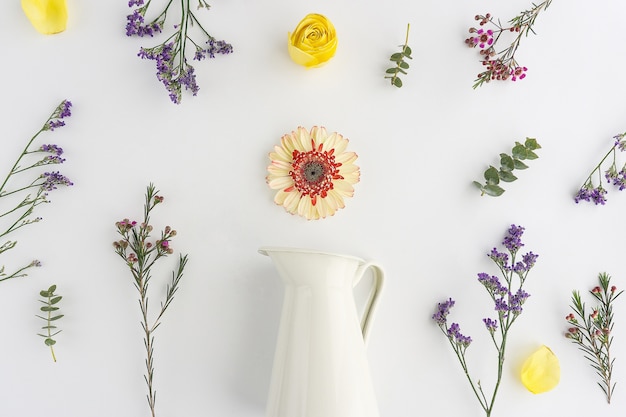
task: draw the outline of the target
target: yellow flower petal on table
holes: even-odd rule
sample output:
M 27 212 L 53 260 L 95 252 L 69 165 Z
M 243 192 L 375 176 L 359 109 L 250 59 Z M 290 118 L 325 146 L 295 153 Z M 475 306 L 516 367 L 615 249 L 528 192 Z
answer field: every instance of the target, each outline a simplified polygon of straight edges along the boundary
M 558 359 L 550 349 L 544 345 L 534 352 L 523 364 L 521 372 L 521 380 L 525 387 L 531 392 L 535 394 L 543 393 L 551 390 L 559 383 L 560 377 L 560 365 Z
M 332 23 L 324 16 L 320 14 L 308 14 L 297 26 L 293 33 L 289 33 L 288 38 L 288 51 L 293 61 L 308 68 L 321 66 L 334 56 L 337 46 L 337 41 L 335 29 Z
M 39 32 L 43 34 L 53 34 L 61 32 L 66 29 L 67 17 L 68 19 L 66 0 L 21 0 L 22 9 L 34 28 Z

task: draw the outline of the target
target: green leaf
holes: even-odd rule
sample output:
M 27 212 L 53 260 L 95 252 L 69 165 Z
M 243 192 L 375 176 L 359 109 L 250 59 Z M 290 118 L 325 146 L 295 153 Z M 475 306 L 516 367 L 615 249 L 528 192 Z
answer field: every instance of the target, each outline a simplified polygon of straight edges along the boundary
M 54 311 L 58 310 L 58 307 L 48 306 L 42 306 L 40 309 L 41 311 L 48 312 Z
M 406 75 L 407 73 L 407 72 L 399 68 L 398 69 L 398 73 L 401 73 Z
M 538 158 L 538 154 L 537 156 L 536 153 L 531 150 L 527 150 L 527 159 L 532 160 L 536 159 Z
M 525 144 L 524 145 L 527 149 L 532 150 L 541 149 L 541 147 L 538 143 L 535 138 L 526 138 Z
M 410 58 L 410 56 L 412 52 L 411 48 L 407 45 L 403 47 L 403 51 L 402 52 L 406 57 Z
M 395 53 L 391 55 L 390 60 L 391 61 L 397 62 L 402 61 L 403 57 L 404 56 L 400 53 Z
M 386 70 L 386 73 L 390 74 L 394 74 L 398 72 L 398 68 L 390 68 Z
M 62 296 L 57 296 L 55 297 L 50 300 L 50 304 L 53 305 L 58 303 L 62 298 Z
M 500 174 L 500 179 L 504 182 L 512 182 L 516 180 L 517 178 L 516 176 L 509 171 L 503 171 L 501 170 L 499 174 Z
M 393 81 L 393 85 L 399 88 L 402 87 L 402 82 L 400 78 L 395 78 Z
M 527 157 L 527 150 L 523 145 L 518 142 L 515 143 L 517 144 L 513 147 L 512 152 L 513 157 L 517 159 L 526 159 Z
M 52 321 L 57 320 L 65 316 L 63 315 L 60 315 L 52 317 L 48 320 Z
M 404 69 L 408 69 L 409 68 L 409 64 L 403 61 L 402 60 L 399 64 L 399 67 Z
M 48 339 L 45 339 L 44 343 L 48 346 L 52 346 L 56 344 L 56 341 L 50 338 L 46 338 Z
M 44 326 L 40 329 L 46 330 L 51 329 L 55 329 L 58 327 L 51 325 L 47 325 L 49 326 Z
M 483 185 L 480 183 L 476 181 L 473 181 L 473 184 L 478 188 L 482 190 L 483 189 Z
M 57 286 L 55 285 L 51 285 L 48 290 L 48 291 L 50 294 L 54 293 L 55 289 L 56 291 Z
M 501 161 L 500 159 L 501 167 L 501 171 L 505 171 L 509 172 L 513 170 L 514 168 L 514 162 L 512 157 L 504 153 L 500 153 Z
M 487 184 L 483 189 L 484 193 L 491 196 L 499 196 L 503 194 L 505 190 L 503 189 L 499 186 L 494 184 Z
M 49 295 L 48 291 L 43 290 L 39 292 L 40 296 L 45 297 L 46 297 L 46 298 L 50 296 L 50 293 Z
M 498 184 L 499 182 L 499 176 L 498 171 L 495 167 L 491 166 L 487 169 L 484 174 L 484 178 L 487 180 L 487 184 Z
M 528 166 L 519 160 L 518 159 L 514 159 L 514 163 L 515 169 L 523 170 L 528 168 Z

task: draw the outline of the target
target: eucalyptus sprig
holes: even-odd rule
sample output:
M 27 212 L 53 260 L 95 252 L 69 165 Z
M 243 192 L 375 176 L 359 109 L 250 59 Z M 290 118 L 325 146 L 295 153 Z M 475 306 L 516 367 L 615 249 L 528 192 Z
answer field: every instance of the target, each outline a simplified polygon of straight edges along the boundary
M 529 168 L 522 160 L 533 160 L 539 158 L 534 151 L 541 148 L 541 147 L 534 138 L 526 138 L 525 143 L 515 142 L 515 145 L 512 149 L 511 155 L 504 153 L 500 154 L 500 169 L 491 166 L 484 172 L 485 184 L 476 181 L 472 182 L 481 190 L 481 195 L 498 196 L 502 195 L 505 191 L 499 184 L 502 182 L 512 182 L 518 179 L 512 172 L 517 169 L 518 171 Z
M 190 0 L 180 0 L 180 20 L 173 25 L 174 32 L 161 43 L 153 47 L 141 48 L 138 54 L 142 59 L 155 60 L 157 69 L 157 79 L 163 83 L 172 102 L 179 104 L 182 99 L 182 87 L 190 91 L 195 96 L 199 90 L 194 72 L 194 68 L 187 59 L 187 45 L 194 51 L 193 60 L 202 60 L 206 58 L 214 58 L 216 54 L 230 54 L 233 49 L 231 45 L 222 40 L 217 40 L 204 28 L 190 4 Z M 138 7 L 127 17 L 126 32 L 127 36 L 151 37 L 163 31 L 171 6 L 175 3 L 171 0 L 161 0 L 162 7 L 158 13 L 146 23 L 148 12 L 154 10 L 153 0 L 128 0 L 128 7 Z M 197 9 L 209 10 L 210 6 L 205 0 L 198 0 Z M 192 36 L 193 27 L 203 40 L 199 41 Z
M 171 246 L 171 239 L 178 233 L 169 226 L 166 226 L 157 239 L 150 238 L 153 227 L 150 223 L 150 215 L 155 206 L 162 203 L 164 198 L 159 195 L 153 184 L 149 184 L 145 195 L 144 214 L 143 221 L 139 223 L 125 219 L 115 224 L 121 239 L 113 243 L 115 252 L 122 258 L 132 274 L 133 283 L 139 294 L 139 301 L 142 319 L 141 324 L 144 336 L 144 345 L 146 349 L 146 373 L 144 377 L 148 390 L 147 398 L 152 417 L 155 417 L 155 408 L 156 392 L 153 385 L 154 367 L 154 335 L 161 322 L 163 315 L 172 302 L 177 291 L 187 262 L 187 255 L 179 255 L 178 266 L 172 273 L 171 280 L 165 290 L 165 297 L 155 315 L 149 319 L 149 285 L 152 276 L 151 271 L 157 260 L 161 259 L 174 252 Z
M 28 225 L 39 222 L 42 218 L 33 216 L 35 209 L 42 204 L 49 203 L 48 193 L 61 185 L 68 186 L 74 185 L 69 179 L 57 171 L 43 172 L 42 168 L 63 163 L 65 159 L 60 156 L 64 153 L 62 148 L 54 144 L 41 144 L 37 142 L 43 133 L 61 128 L 65 125 L 65 119 L 71 116 L 71 101 L 63 100 L 55 109 L 35 134 L 27 141 L 26 145 L 0 184 L 0 204 L 3 208 L 0 212 L 0 255 L 16 246 L 17 241 L 13 240 L 2 241 L 15 232 Z M 34 260 L 12 272 L 5 272 L 5 266 L 0 263 L 0 282 L 15 278 L 28 276 L 25 271 L 32 267 L 41 267 L 41 261 Z M 9 204 L 9 208 L 4 208 L 5 204 Z
M 471 35 L 464 42 L 471 48 L 479 47 L 482 65 L 487 69 L 479 74 L 473 85 L 474 89 L 493 80 L 509 80 L 514 81 L 523 79 L 526 75 L 527 67 L 521 65 L 516 61 L 515 55 L 521 43 L 522 35 L 527 37 L 529 33 L 535 34 L 533 26 L 540 12 L 548 8 L 553 0 L 545 0 L 538 4 L 533 3 L 531 8 L 522 12 L 509 21 L 509 25 L 503 25 L 500 20 L 496 20 L 488 13 L 484 15 L 476 15 L 474 20 L 479 21 L 480 28 L 471 27 L 469 31 Z M 500 51 L 496 52 L 496 46 L 502 35 L 507 32 L 517 34 L 509 46 Z M 489 23 L 493 29 L 482 28 Z
M 53 323 L 65 316 L 64 315 L 55 313 L 59 310 L 58 304 L 63 297 L 55 293 L 57 286 L 53 285 L 46 290 L 40 291 L 40 296 L 45 299 L 39 301 L 44 304 L 40 309 L 46 316 L 41 316 L 37 315 L 35 316 L 45 321 L 46 325 L 41 328 L 44 330 L 45 334 L 38 333 L 38 335 L 44 338 L 45 345 L 49 347 L 51 351 L 52 357 L 55 363 L 57 361 L 55 353 L 53 348 L 57 341 L 52 338 L 61 332 Z
M 571 313 L 566 316 L 567 323 L 571 326 L 565 336 L 575 343 L 595 370 L 600 379 L 598 384 L 604 393 L 609 404 L 610 404 L 616 383 L 612 381 L 613 368 L 615 360 L 611 355 L 610 348 L 613 341 L 613 330 L 614 322 L 613 303 L 624 291 L 617 292 L 617 287 L 610 284 L 611 277 L 605 273 L 600 273 L 598 277 L 599 285 L 595 287 L 589 292 L 598 303 L 589 313 L 577 290 L 572 291 L 572 303 L 571 308 L 575 314 Z
M 386 70 L 386 74 L 385 78 L 390 80 L 391 85 L 400 88 L 403 84 L 398 74 L 407 74 L 406 70 L 409 68 L 409 64 L 404 59 L 412 59 L 411 55 L 412 51 L 408 44 L 409 32 L 410 28 L 410 24 L 407 24 L 406 37 L 404 45 L 400 45 L 401 51 L 391 55 L 390 61 L 395 62 L 395 67 L 392 67 Z

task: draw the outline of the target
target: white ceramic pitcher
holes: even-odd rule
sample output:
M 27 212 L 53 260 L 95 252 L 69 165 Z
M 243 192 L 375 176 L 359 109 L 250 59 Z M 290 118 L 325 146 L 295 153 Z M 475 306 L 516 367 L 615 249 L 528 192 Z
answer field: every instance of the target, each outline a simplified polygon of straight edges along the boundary
M 378 408 L 370 376 L 365 349 L 369 325 L 384 278 L 384 272 L 377 264 L 354 257 L 300 249 L 264 247 L 259 252 L 270 257 L 274 263 L 285 285 L 285 291 L 267 407 L 267 417 L 379 417 Z M 373 273 L 373 285 L 361 320 L 359 320 L 352 290 L 370 267 Z

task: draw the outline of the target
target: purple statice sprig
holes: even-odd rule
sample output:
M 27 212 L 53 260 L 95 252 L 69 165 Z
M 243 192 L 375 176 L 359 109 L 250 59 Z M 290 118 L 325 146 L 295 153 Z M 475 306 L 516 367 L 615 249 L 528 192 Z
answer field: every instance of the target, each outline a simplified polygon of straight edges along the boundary
M 473 86 L 474 89 L 493 80 L 508 80 L 515 81 L 526 78 L 527 67 L 520 65 L 515 57 L 523 36 L 527 37 L 530 32 L 534 33 L 533 26 L 539 13 L 547 9 L 552 0 L 546 0 L 538 4 L 533 4 L 531 9 L 524 11 L 509 21 L 507 25 L 501 24 L 500 20 L 496 20 L 488 13 L 484 15 L 476 15 L 474 20 L 479 21 L 479 28 L 472 27 L 469 29 L 470 37 L 465 40 L 465 44 L 472 49 L 478 47 L 482 65 L 486 67 L 484 71 L 478 74 Z M 508 47 L 498 51 L 496 46 L 504 33 L 515 33 L 515 37 Z M 486 25 L 490 25 L 488 30 Z
M 161 43 L 152 47 L 142 47 L 137 55 L 141 58 L 155 61 L 157 70 L 156 74 L 157 78 L 165 87 L 173 103 L 180 104 L 183 90 L 190 91 L 195 96 L 199 91 L 194 68 L 187 58 L 188 49 L 193 50 L 193 60 L 200 61 L 209 58 L 214 58 L 218 55 L 226 55 L 233 52 L 232 45 L 222 40 L 217 40 L 205 30 L 190 5 L 190 0 L 182 0 L 180 4 L 181 8 L 181 20 L 174 26 L 174 32 Z M 173 2 L 169 0 L 159 14 L 153 19 L 146 21 L 146 16 L 153 0 L 129 0 L 128 7 L 138 7 L 127 17 L 126 36 L 152 37 L 162 32 L 166 23 L 169 9 Z M 197 41 L 193 39 L 190 29 L 196 27 L 204 41 Z M 209 5 L 203 0 L 199 0 L 198 8 L 209 9 Z
M 597 303 L 589 312 L 578 291 L 573 290 L 570 308 L 574 311 L 565 317 L 569 327 L 565 335 L 570 340 L 584 353 L 584 357 L 588 360 L 600 379 L 598 384 L 605 394 L 607 401 L 610 405 L 616 382 L 612 381 L 615 357 L 611 355 L 611 347 L 613 340 L 614 314 L 613 309 L 615 300 L 621 295 L 623 291 L 617 291 L 617 287 L 610 283 L 611 277 L 605 273 L 598 274 L 599 285 L 588 291 Z
M 506 252 L 502 252 L 494 248 L 486 255 L 497 265 L 502 277 L 482 272 L 478 274 L 478 282 L 482 284 L 492 300 L 496 318 L 487 317 L 482 320 L 497 352 L 497 378 L 492 394 L 488 397 L 485 393 L 479 379 L 475 382 L 471 376 L 468 367 L 465 354 L 472 341 L 471 337 L 462 334 L 458 323 L 448 324 L 447 318 L 456 302 L 451 298 L 438 304 L 437 309 L 432 318 L 447 338 L 460 363 L 472 389 L 487 417 L 491 415 L 502 377 L 508 335 L 512 325 L 522 313 L 524 304 L 530 295 L 523 289 L 528 273 L 535 265 L 538 256 L 532 252 L 527 252 L 519 258 L 519 251 L 524 245 L 521 239 L 525 229 L 521 226 L 511 225 L 502 242 Z
M 582 201 L 592 202 L 596 205 L 605 205 L 607 190 L 603 185 L 603 181 L 607 181 L 607 185 L 613 185 L 620 191 L 626 189 L 626 162 L 618 171 L 617 158 L 617 151 L 624 152 L 626 149 L 626 132 L 613 137 L 613 144 L 609 150 L 591 172 L 583 184 L 574 197 L 574 201 L 578 203 Z M 604 170 L 602 166 L 610 156 L 612 160 L 610 166 Z M 594 185 L 593 178 L 597 176 L 598 186 Z
M 151 281 L 151 271 L 157 261 L 173 253 L 171 241 L 178 233 L 168 225 L 161 232 L 159 238 L 152 238 L 153 225 L 151 225 L 150 216 L 153 209 L 164 201 L 163 197 L 159 195 L 153 184 L 149 184 L 145 195 L 144 214 L 142 222 L 132 221 L 126 218 L 114 224 L 121 239 L 113 242 L 115 253 L 121 257 L 132 275 L 133 283 L 139 294 L 139 301 L 142 319 L 141 323 L 144 337 L 144 344 L 146 351 L 146 357 L 145 361 L 146 369 L 145 379 L 148 391 L 147 398 L 152 416 L 155 416 L 155 391 L 153 383 L 154 369 L 154 353 L 155 331 L 159 326 L 165 312 L 171 304 L 178 289 L 187 261 L 187 255 L 179 255 L 178 266 L 171 274 L 171 280 L 165 291 L 165 297 L 154 315 L 150 315 L 149 304 L 149 285 Z
M 36 207 L 49 201 L 47 197 L 49 192 L 61 185 L 68 186 L 74 185 L 71 180 L 57 171 L 38 173 L 29 182 L 22 179 L 34 169 L 43 166 L 62 164 L 66 160 L 61 157 L 63 150 L 59 145 L 51 144 L 35 145 L 37 139 L 43 132 L 52 131 L 64 126 L 66 119 L 70 117 L 72 104 L 69 100 L 63 100 L 54 110 L 39 130 L 31 137 L 0 185 L 0 206 L 4 206 L 5 201 L 10 207 L 0 210 L 0 239 L 4 240 L 12 233 L 25 226 L 39 222 L 43 218 L 32 216 Z M 42 264 L 37 259 L 11 273 L 5 271 L 5 267 L 0 265 L 0 281 L 27 276 L 24 271 L 32 267 L 38 267 Z M 18 243 L 14 240 L 6 240 L 0 244 L 0 255 L 12 248 Z

